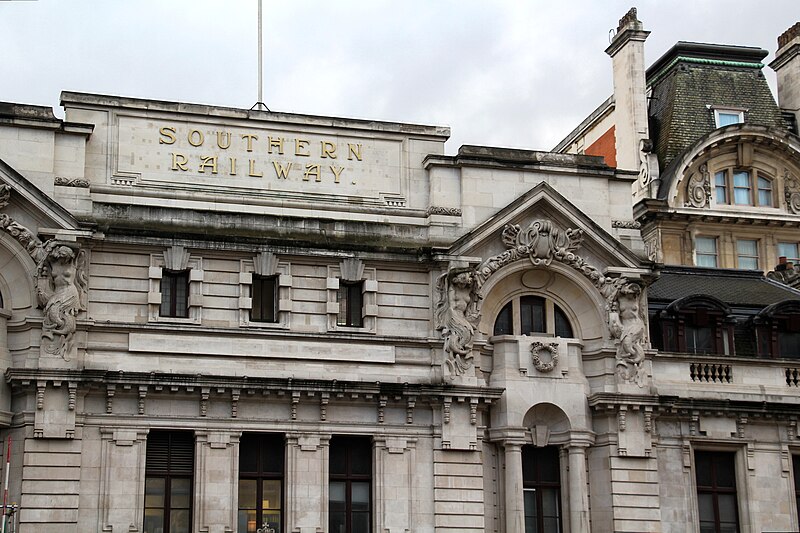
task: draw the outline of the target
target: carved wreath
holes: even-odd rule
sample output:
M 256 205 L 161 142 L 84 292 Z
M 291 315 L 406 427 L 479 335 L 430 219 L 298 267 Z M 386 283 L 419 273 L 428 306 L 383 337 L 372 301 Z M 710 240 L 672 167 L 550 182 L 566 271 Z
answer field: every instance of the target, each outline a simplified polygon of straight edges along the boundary
M 531 344 L 531 349 L 534 368 L 538 371 L 544 373 L 548 373 L 554 370 L 558 364 L 558 343 L 549 343 L 547 344 L 537 341 Z M 540 355 L 543 351 L 549 353 L 550 357 L 549 361 L 542 361 Z

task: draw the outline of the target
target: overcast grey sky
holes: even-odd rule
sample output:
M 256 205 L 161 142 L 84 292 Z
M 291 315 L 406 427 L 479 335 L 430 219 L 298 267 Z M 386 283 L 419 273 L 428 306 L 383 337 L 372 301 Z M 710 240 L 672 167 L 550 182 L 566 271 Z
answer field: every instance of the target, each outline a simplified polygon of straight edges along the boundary
M 624 1 L 332 0 L 264 1 L 264 42 L 265 102 L 274 111 L 444 125 L 453 128 L 446 152 L 453 154 L 462 143 L 549 150 L 612 92 L 610 59 L 605 53 L 610 31 L 633 3 Z M 68 90 L 249 108 L 257 101 L 257 0 L 54 0 L 0 1 L 0 100 L 58 107 L 60 90 Z M 652 33 L 645 46 L 648 65 L 679 40 L 758 46 L 770 51 L 766 63 L 774 57 L 777 36 L 800 19 L 799 0 L 698 0 L 690 1 L 638 1 L 639 18 Z M 768 67 L 764 70 L 774 89 L 774 74 Z

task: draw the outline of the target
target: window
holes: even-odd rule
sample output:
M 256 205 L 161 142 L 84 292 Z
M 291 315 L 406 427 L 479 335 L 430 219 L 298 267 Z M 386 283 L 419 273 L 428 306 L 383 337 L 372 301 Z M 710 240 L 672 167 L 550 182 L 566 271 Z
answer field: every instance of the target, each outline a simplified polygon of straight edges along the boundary
M 737 264 L 738 268 L 743 269 L 758 270 L 758 240 L 753 240 L 740 239 L 736 241 L 737 251 Z
M 555 446 L 538 448 L 527 444 L 522 450 L 523 485 L 525 524 L 525 533 L 560 533 L 561 529 L 560 508 L 560 464 L 558 450 Z
M 800 300 L 784 300 L 763 309 L 754 319 L 758 351 L 758 355 L 764 357 L 775 357 L 795 359 L 800 359 Z
M 194 435 L 188 431 L 173 431 L 153 430 L 148 435 L 146 453 L 144 518 L 143 533 L 189 533 L 191 529 L 194 457 Z
M 345 437 L 333 436 L 330 442 L 330 460 L 329 469 L 330 475 L 329 498 L 329 533 L 371 533 L 371 483 L 372 445 L 369 437 Z
M 715 185 L 715 199 L 717 204 L 726 204 L 768 207 L 773 207 L 773 192 L 772 181 L 766 177 L 760 175 L 756 176 L 756 186 L 754 187 L 751 171 L 728 169 L 716 172 L 714 181 Z
M 184 318 L 188 317 L 189 275 L 189 270 L 179 271 L 172 271 L 167 269 L 163 269 L 160 287 L 161 297 L 160 312 L 160 316 L 165 317 L 173 317 Z
M 740 110 L 724 109 L 714 109 L 715 119 L 716 126 L 719 128 L 733 124 L 744 123 L 744 112 Z
M 796 509 L 799 514 L 800 512 L 800 456 L 794 455 L 792 457 L 794 480 L 795 495 Z
M 339 305 L 339 309 L 337 319 L 337 326 L 356 327 L 362 327 L 363 323 L 363 281 L 358 281 L 354 282 L 340 281 L 340 284 L 337 295 L 337 301 Z
M 552 335 L 570 338 L 574 336 L 569 320 L 563 310 L 556 304 L 550 300 L 540 296 L 522 296 L 507 303 L 498 314 L 495 320 L 493 331 L 493 335 L 526 335 L 537 334 Z
M 268 322 L 273 323 L 277 322 L 278 316 L 278 276 L 261 276 L 254 274 L 252 281 L 252 307 L 250 315 L 250 320 L 256 322 Z
M 672 302 L 667 308 L 657 313 L 651 323 L 652 327 L 655 323 L 653 339 L 658 349 L 669 352 L 703 354 L 731 355 L 733 351 L 733 327 L 734 321 L 731 317 L 731 310 L 726 304 L 715 298 L 704 295 L 691 295 Z
M 239 463 L 238 513 L 238 532 L 243 533 L 254 533 L 265 526 L 275 533 L 283 533 L 282 524 L 284 460 L 284 440 L 282 435 L 245 433 L 240 440 Z
M 800 254 L 798 254 L 798 244 L 796 243 L 778 242 L 778 257 L 786 257 L 787 261 L 791 262 L 795 264 L 800 264 Z
M 695 241 L 696 253 L 696 265 L 704 267 L 717 267 L 717 242 L 715 237 L 696 237 Z
M 728 452 L 695 451 L 695 469 L 697 486 L 700 533 L 735 533 L 739 532 L 738 523 L 738 511 L 736 489 L 735 462 L 735 453 Z

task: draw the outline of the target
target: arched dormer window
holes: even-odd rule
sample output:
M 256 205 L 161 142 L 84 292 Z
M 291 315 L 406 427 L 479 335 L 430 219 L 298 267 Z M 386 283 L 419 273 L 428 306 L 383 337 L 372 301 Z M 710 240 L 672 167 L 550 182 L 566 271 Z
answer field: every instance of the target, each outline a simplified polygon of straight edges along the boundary
M 765 307 L 754 319 L 759 356 L 766 357 L 800 359 L 800 300 L 787 300 Z
M 493 335 L 551 335 L 569 338 L 573 337 L 573 330 L 566 314 L 557 304 L 550 300 L 540 296 L 525 295 L 513 299 L 506 304 L 497 315 L 493 330 Z
M 723 302 L 713 297 L 704 295 L 693 295 L 674 301 L 657 316 L 661 331 L 662 350 L 681 353 L 732 355 L 733 349 L 733 324 L 730 318 L 730 308 Z
M 727 169 L 716 172 L 714 182 L 716 203 L 724 205 L 740 205 L 766 207 L 774 207 L 772 180 L 760 173 L 755 174 L 751 170 L 743 169 Z

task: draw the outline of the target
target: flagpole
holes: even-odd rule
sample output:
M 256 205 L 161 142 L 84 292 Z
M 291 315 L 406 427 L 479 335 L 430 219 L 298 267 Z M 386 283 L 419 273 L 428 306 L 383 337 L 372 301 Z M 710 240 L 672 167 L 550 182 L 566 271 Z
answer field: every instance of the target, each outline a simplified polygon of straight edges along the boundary
M 251 108 L 251 110 L 264 110 L 269 112 L 269 109 L 263 101 L 263 18 L 263 0 L 258 0 L 258 15 L 257 19 L 258 25 L 258 100 Z

